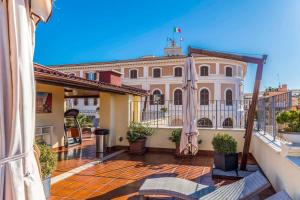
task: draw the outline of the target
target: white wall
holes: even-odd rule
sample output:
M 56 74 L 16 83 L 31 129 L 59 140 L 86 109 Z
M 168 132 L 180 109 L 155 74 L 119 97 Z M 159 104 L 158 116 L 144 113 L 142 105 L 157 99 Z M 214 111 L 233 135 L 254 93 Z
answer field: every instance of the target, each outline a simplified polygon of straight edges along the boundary
M 50 113 L 37 113 L 36 116 L 36 126 L 46 126 L 50 125 L 53 126 L 52 147 L 55 148 L 61 146 L 63 146 L 64 126 L 64 89 L 65 88 L 56 86 L 41 84 L 37 84 L 36 87 L 36 91 L 39 92 L 45 92 L 52 93 L 52 112 Z
M 199 137 L 198 135 L 199 140 L 202 140 L 202 142 L 199 146 L 199 150 L 213 151 L 212 145 L 211 143 L 214 136 L 218 133 L 226 133 L 232 136 L 237 140 L 238 146 L 237 148 L 238 152 L 241 152 L 243 148 L 244 140 L 243 136 L 244 136 L 245 131 L 241 129 L 240 130 L 236 130 L 232 129 L 233 130 L 225 129 L 219 130 L 211 129 L 199 129 Z M 175 148 L 175 144 L 171 142 L 168 138 L 169 138 L 171 133 L 175 128 L 154 128 L 155 131 L 153 135 L 147 138 L 147 142 L 146 145 L 147 147 L 158 148 L 166 148 L 173 149 Z M 126 133 L 122 134 L 124 135 L 118 135 L 117 138 L 122 137 L 126 140 L 121 141 L 123 142 L 117 141 L 117 145 L 125 146 L 129 145 L 127 140 L 126 139 Z
M 277 145 L 273 142 L 265 137 L 255 132 L 252 137 L 251 145 L 252 153 L 261 168 L 269 180 L 276 191 L 285 190 L 289 194 L 291 198 L 298 200 L 300 199 L 300 157 L 294 159 L 298 159 L 298 164 L 292 161 L 287 157 L 282 154 L 280 146 Z

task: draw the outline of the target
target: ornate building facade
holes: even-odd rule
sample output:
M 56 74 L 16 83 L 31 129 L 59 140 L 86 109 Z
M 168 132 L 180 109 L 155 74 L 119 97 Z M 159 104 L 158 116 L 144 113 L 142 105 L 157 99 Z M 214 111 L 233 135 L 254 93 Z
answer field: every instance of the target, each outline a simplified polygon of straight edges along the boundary
M 119 71 L 122 75 L 122 83 L 128 85 L 147 90 L 150 94 L 147 104 L 148 117 L 145 112 L 143 118 L 147 120 L 151 119 L 151 112 L 158 111 L 165 113 L 167 110 L 167 115 L 163 115 L 168 117 L 166 125 L 180 125 L 181 121 L 182 89 L 182 78 L 184 65 L 186 56 L 182 54 L 181 49 L 175 45 L 165 49 L 165 56 L 159 57 L 150 56 L 130 60 L 126 60 L 78 64 L 56 65 L 54 69 L 70 74 L 74 74 L 92 80 L 100 79 L 98 71 Z M 243 98 L 244 79 L 247 72 L 247 63 L 223 58 L 203 56 L 194 57 L 198 80 L 198 92 L 199 117 L 198 124 L 205 127 L 244 128 L 244 118 L 245 114 Z M 80 107 L 79 110 L 86 110 L 90 105 L 86 103 L 93 100 L 79 100 L 70 100 L 71 107 Z M 147 105 L 143 102 L 140 106 Z M 146 111 L 145 106 L 142 110 Z M 77 102 L 77 106 L 73 104 Z M 160 123 L 157 119 L 156 123 Z

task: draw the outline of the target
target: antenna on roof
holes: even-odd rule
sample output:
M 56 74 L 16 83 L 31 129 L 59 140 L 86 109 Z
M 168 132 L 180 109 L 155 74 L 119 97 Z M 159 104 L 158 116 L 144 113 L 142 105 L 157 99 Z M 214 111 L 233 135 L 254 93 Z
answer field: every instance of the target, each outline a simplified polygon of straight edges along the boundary
M 279 85 L 279 89 L 281 87 L 280 76 L 279 78 L 279 73 L 277 73 L 277 78 Z

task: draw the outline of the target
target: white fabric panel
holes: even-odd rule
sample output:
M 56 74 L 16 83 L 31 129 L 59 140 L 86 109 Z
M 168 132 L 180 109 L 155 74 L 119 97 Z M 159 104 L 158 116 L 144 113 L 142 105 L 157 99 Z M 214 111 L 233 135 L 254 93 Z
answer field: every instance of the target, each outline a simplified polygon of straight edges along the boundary
M 52 0 L 31 0 L 31 12 L 35 14 L 34 15 L 41 19 L 43 22 L 47 22 L 49 17 L 50 17 L 52 9 Z
M 35 87 L 33 65 L 34 34 L 35 28 L 34 23 L 31 18 L 31 14 L 29 10 L 29 0 L 4 0 L 0 2 L 0 103 L 0 195 L 0 199 L 9 200 L 21 200 L 25 199 L 32 200 L 43 200 L 45 198 L 36 162 L 33 151 L 33 147 L 35 124 Z
M 192 57 L 187 57 L 184 68 L 183 85 L 183 103 L 182 107 L 183 113 L 183 125 L 180 144 L 180 152 L 183 152 L 184 154 L 191 153 L 194 155 L 198 152 L 198 142 L 197 135 L 198 137 L 197 120 L 196 114 L 197 108 L 197 81 L 198 79 L 195 67 L 195 63 Z

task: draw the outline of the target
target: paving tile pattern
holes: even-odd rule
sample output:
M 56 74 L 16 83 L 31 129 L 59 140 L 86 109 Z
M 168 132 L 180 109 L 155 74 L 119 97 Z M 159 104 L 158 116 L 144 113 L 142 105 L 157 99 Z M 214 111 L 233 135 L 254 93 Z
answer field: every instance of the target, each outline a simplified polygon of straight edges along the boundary
M 151 177 L 157 177 L 174 176 L 191 180 L 204 184 L 214 185 L 215 183 L 227 184 L 236 180 L 211 179 L 211 174 L 213 162 L 213 157 L 200 155 L 192 158 L 187 158 L 181 159 L 175 158 L 172 154 L 156 153 L 147 153 L 143 156 L 131 155 L 127 153 L 123 153 L 103 163 L 90 168 L 68 178 L 53 185 L 52 186 L 50 200 L 61 199 L 69 200 L 80 199 L 87 199 L 94 200 L 101 199 L 105 200 L 116 199 L 137 199 L 137 193 L 138 189 L 145 179 Z M 268 196 L 274 192 L 270 190 L 263 195 Z M 155 199 L 168 199 L 170 198 L 159 197 L 155 197 Z
M 52 177 L 59 175 L 70 170 L 78 167 L 90 162 L 97 160 L 102 156 L 105 156 L 113 152 L 108 152 L 102 155 L 98 153 L 96 153 L 95 138 L 93 137 L 87 138 L 89 139 L 84 140 L 82 144 L 67 148 L 58 149 L 54 149 L 54 150 L 57 154 L 58 158 L 58 161 L 57 168 L 52 175 Z

